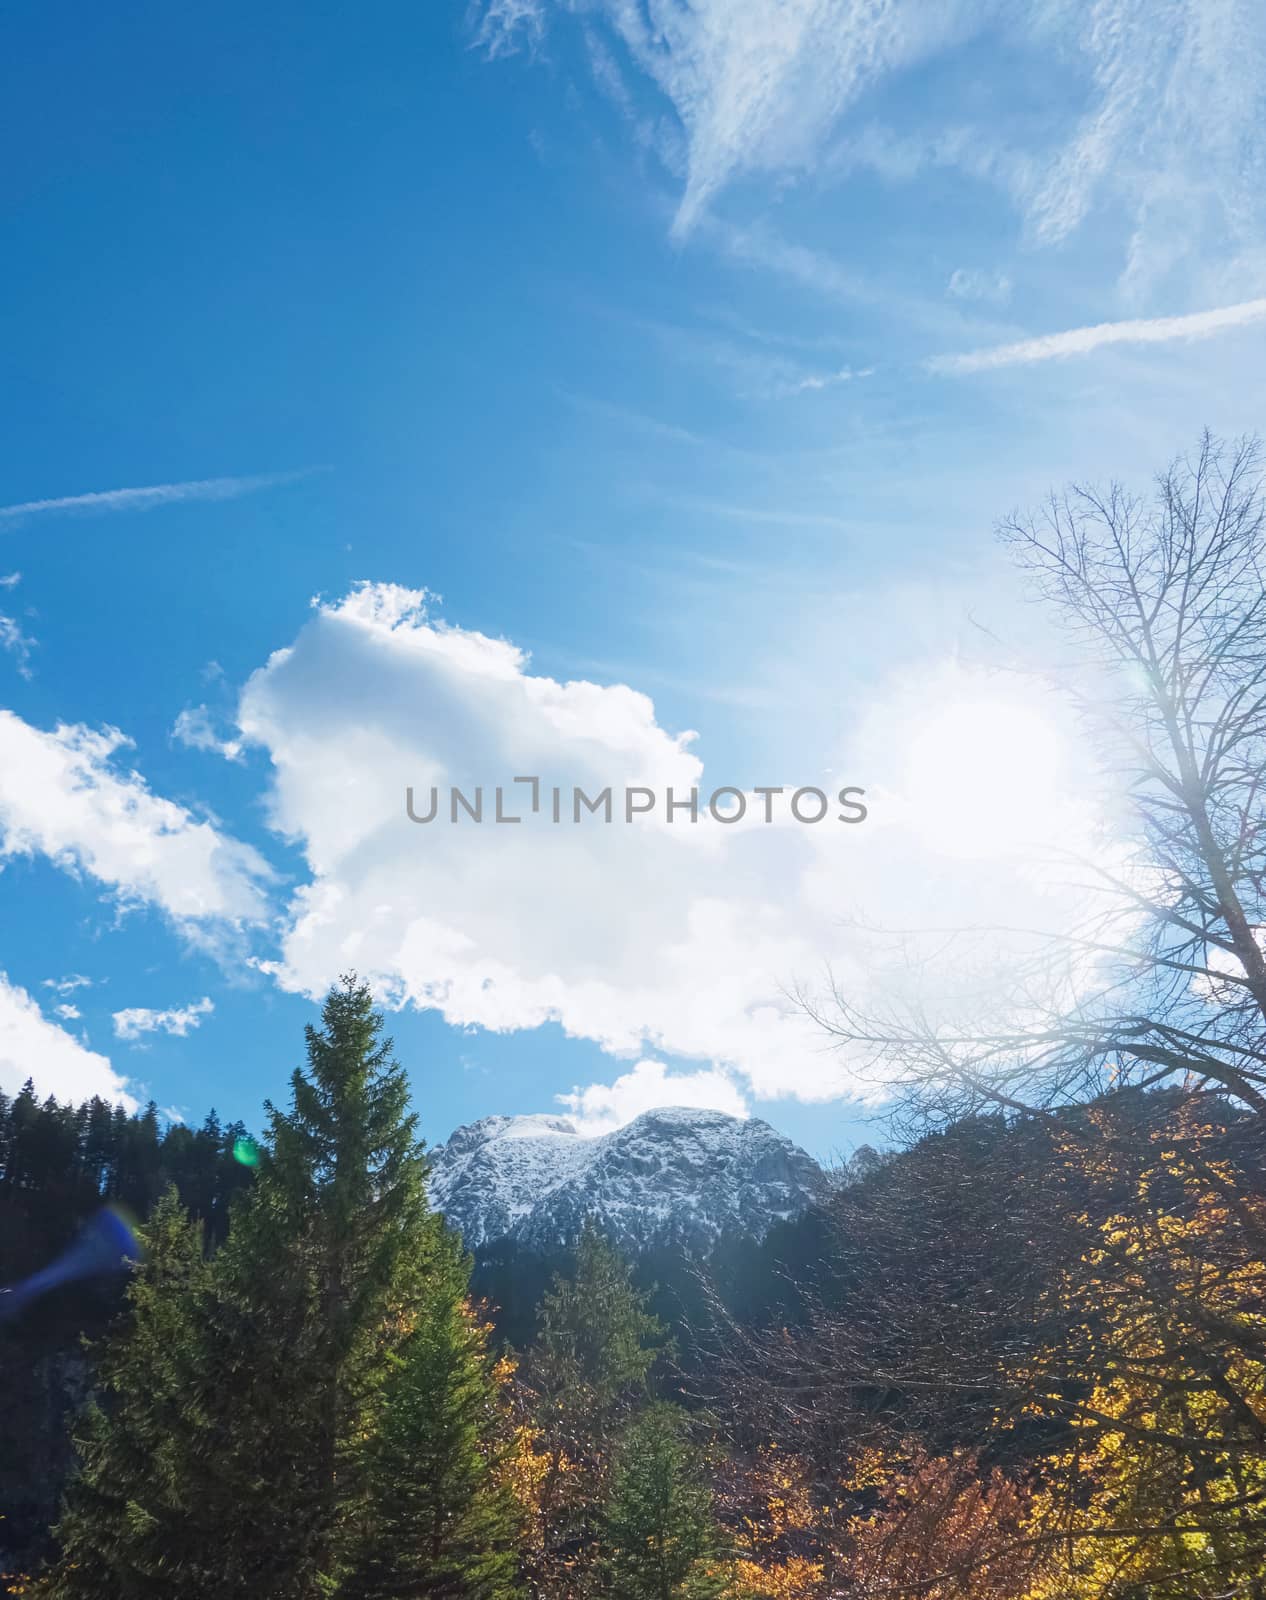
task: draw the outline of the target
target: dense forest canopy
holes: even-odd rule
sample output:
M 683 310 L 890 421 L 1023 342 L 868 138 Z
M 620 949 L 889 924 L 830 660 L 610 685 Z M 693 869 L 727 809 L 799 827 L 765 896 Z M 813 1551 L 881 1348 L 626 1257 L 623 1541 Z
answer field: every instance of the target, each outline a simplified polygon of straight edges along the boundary
M 457 1387 L 458 1437 L 504 1466 L 515 1550 L 531 1593 L 585 1594 L 621 1561 L 602 1540 L 625 1525 L 615 1482 L 640 1505 L 648 1492 L 639 1467 L 610 1480 L 623 1437 L 681 1489 L 705 1568 L 698 1591 L 773 1596 L 926 1592 L 971 1595 L 1099 1594 L 1106 1560 L 1152 1583 L 1123 1593 L 1188 1594 L 1199 1570 L 1249 1572 L 1264 1550 L 1252 1508 L 1261 1499 L 1266 1285 L 1261 1124 L 1223 1097 L 1123 1089 L 1087 1105 L 1044 1116 L 976 1115 L 887 1154 L 866 1153 L 836 1174 L 827 1204 L 759 1240 L 726 1240 L 702 1263 L 666 1251 L 624 1265 L 595 1234 L 550 1258 L 492 1246 L 474 1263 L 474 1290 L 454 1242 L 429 1258 L 492 1385 L 471 1412 Z M 150 1253 L 131 1290 L 113 1278 L 65 1287 L 3 1335 L 6 1545 L 15 1572 L 56 1556 L 49 1526 L 71 1470 L 75 1409 L 106 1372 L 116 1407 L 137 1403 L 124 1360 L 158 1299 L 192 1294 L 167 1255 L 192 1248 L 184 1273 L 215 1266 L 227 1196 L 247 1196 L 256 1172 L 233 1157 L 242 1129 L 158 1130 L 152 1112 L 109 1119 L 114 1139 L 88 1161 L 90 1109 L 36 1105 L 28 1094 L 5 1106 L 5 1277 L 16 1277 L 34 1257 L 23 1215 L 48 1218 L 40 1249 L 61 1247 L 101 1197 L 126 1198 L 146 1219 Z M 383 1440 L 388 1452 L 420 1452 L 438 1403 L 426 1387 L 405 1436 Z M 1173 1555 L 1182 1511 L 1221 1554 Z M 233 1353 L 230 1385 L 241 1396 L 277 1374 L 272 1358 L 256 1373 Z M 1114 1523 L 1126 1528 L 1108 1558 L 1079 1553 Z M 1082 1588 L 1052 1588 L 1064 1551 Z M 149 1588 L 89 1591 L 173 1593 L 160 1571 Z M 77 1352 L 80 1329 L 99 1340 L 87 1360 Z M 938 1562 L 940 1589 L 920 1589 Z

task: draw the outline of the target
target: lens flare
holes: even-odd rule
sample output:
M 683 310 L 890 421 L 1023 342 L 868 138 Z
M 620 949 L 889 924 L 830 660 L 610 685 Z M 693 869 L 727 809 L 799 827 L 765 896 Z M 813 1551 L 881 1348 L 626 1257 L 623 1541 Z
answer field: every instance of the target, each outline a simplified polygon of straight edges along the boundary
M 67 1249 L 49 1265 L 22 1281 L 0 1291 L 0 1321 L 16 1316 L 40 1296 L 68 1282 L 117 1272 L 142 1259 L 143 1251 L 132 1222 L 120 1206 L 108 1205 L 94 1215 Z
M 235 1160 L 242 1165 L 251 1168 L 257 1166 L 259 1161 L 259 1150 L 255 1141 L 248 1137 L 240 1137 L 235 1140 L 232 1153 Z

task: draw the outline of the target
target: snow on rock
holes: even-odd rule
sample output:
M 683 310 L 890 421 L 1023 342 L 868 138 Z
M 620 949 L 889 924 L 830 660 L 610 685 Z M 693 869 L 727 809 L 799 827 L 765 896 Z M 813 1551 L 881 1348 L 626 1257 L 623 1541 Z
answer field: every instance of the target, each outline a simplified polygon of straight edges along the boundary
M 673 1107 L 648 1111 L 621 1128 L 598 1138 L 582 1136 L 568 1119 L 548 1115 L 488 1117 L 456 1130 L 447 1143 L 432 1152 L 431 1197 L 472 1248 L 508 1237 L 530 1247 L 549 1248 L 574 1241 L 586 1214 L 627 1250 L 672 1239 L 700 1249 L 725 1232 L 763 1236 L 774 1221 L 798 1215 L 812 1203 L 822 1184 L 822 1170 L 806 1153 L 759 1118 L 740 1119 L 712 1110 Z

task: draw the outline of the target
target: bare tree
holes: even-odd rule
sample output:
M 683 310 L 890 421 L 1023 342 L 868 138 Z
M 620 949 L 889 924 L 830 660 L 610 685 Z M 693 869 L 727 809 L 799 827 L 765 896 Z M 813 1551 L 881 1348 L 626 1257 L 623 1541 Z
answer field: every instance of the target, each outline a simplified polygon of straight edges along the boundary
M 828 1204 L 829 1271 L 805 1294 L 798 1326 L 743 1326 L 714 1301 L 716 1409 L 741 1449 L 768 1439 L 801 1467 L 814 1507 L 815 1554 L 832 1582 L 824 1592 L 943 1599 L 1031 1592 L 1026 1581 L 1031 1562 L 1067 1577 L 1069 1592 L 1167 1600 L 1236 1595 L 1266 1600 L 1266 1421 L 1260 1411 L 1266 1372 L 1266 1203 L 1261 1196 L 1262 1124 L 1214 1098 L 1126 1093 L 1052 1117 L 968 1119 L 902 1153 L 861 1183 L 841 1188 Z M 1121 1567 L 1131 1582 L 1092 1587 L 1093 1570 L 1102 1559 Z
M 1206 434 L 1194 456 L 1171 465 L 1146 501 L 1117 488 L 1074 488 L 999 531 L 1071 646 L 1056 681 L 1074 702 L 1125 810 L 1112 847 L 1064 860 L 1083 912 L 1073 928 L 973 928 L 938 934 L 940 948 L 979 937 L 991 967 L 957 993 L 955 1021 L 934 994 L 865 1007 L 840 988 L 808 1007 L 841 1046 L 864 1055 L 921 1119 L 956 1124 L 834 1203 L 836 1281 L 810 1303 L 803 1329 L 729 1330 L 725 1350 L 744 1417 L 811 1460 L 823 1496 L 860 1449 L 900 1462 L 909 1440 L 939 1459 L 1015 1463 L 1015 1482 L 1033 1493 L 1020 1525 L 988 1519 L 960 1562 L 938 1565 L 919 1543 L 905 1566 L 883 1566 L 895 1594 L 977 1593 L 980 1573 L 1011 1557 L 1050 1558 L 1091 1585 L 1105 1559 L 1116 1574 L 1093 1592 L 1164 1596 L 1266 1594 L 1266 1429 L 1259 1406 L 1266 1366 L 1261 1320 L 1266 1234 L 1261 1177 L 1266 1124 L 1266 847 L 1260 818 L 1266 765 L 1266 510 L 1257 442 L 1224 446 Z M 944 1524 L 938 1483 L 971 1496 L 979 1480 L 954 1468 L 946 1478 L 911 1476 L 899 1488 L 908 1515 L 880 1529 L 900 1555 L 907 1528 Z M 855 1576 L 855 1530 L 844 1524 L 837 1570 Z M 984 1137 L 991 1124 L 1009 1131 L 996 1146 Z M 1107 1086 L 1134 1091 L 1093 1100 Z
M 1008 990 L 964 1026 L 949 1027 L 906 1004 L 864 1011 L 839 990 L 809 1008 L 826 1028 L 933 1112 L 952 1117 L 986 1101 L 1016 1110 L 1080 1098 L 1112 1083 L 1154 1084 L 1173 1079 L 1214 1090 L 1266 1115 L 1266 970 L 1262 801 L 1266 764 L 1266 598 L 1261 454 L 1256 440 L 1226 446 L 1205 433 L 1195 455 L 1172 464 L 1146 502 L 1115 486 L 1103 491 L 1079 486 L 1051 499 L 1037 515 L 1007 519 L 999 531 L 1029 578 L 1036 601 L 1052 607 L 1074 647 L 1075 668 L 1060 684 L 1074 699 L 1106 767 L 1121 779 L 1128 801 L 1129 853 L 1083 860 L 1086 915 L 1075 931 L 997 930 L 1030 954 L 1011 971 Z

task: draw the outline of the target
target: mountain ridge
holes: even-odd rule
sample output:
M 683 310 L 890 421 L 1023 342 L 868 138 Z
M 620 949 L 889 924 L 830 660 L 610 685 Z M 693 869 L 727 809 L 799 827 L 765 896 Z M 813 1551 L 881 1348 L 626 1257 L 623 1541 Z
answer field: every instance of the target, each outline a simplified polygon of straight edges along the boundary
M 505 1239 L 539 1250 L 572 1244 L 587 1216 L 625 1249 L 671 1242 L 702 1250 L 728 1232 L 762 1237 L 774 1223 L 800 1215 L 813 1204 L 825 1182 L 821 1167 L 804 1151 L 760 1118 L 738 1118 L 722 1112 L 684 1106 L 651 1109 L 606 1135 L 585 1136 L 569 1118 L 547 1114 L 486 1117 L 456 1129 L 446 1142 L 432 1151 L 431 1199 L 474 1250 Z

